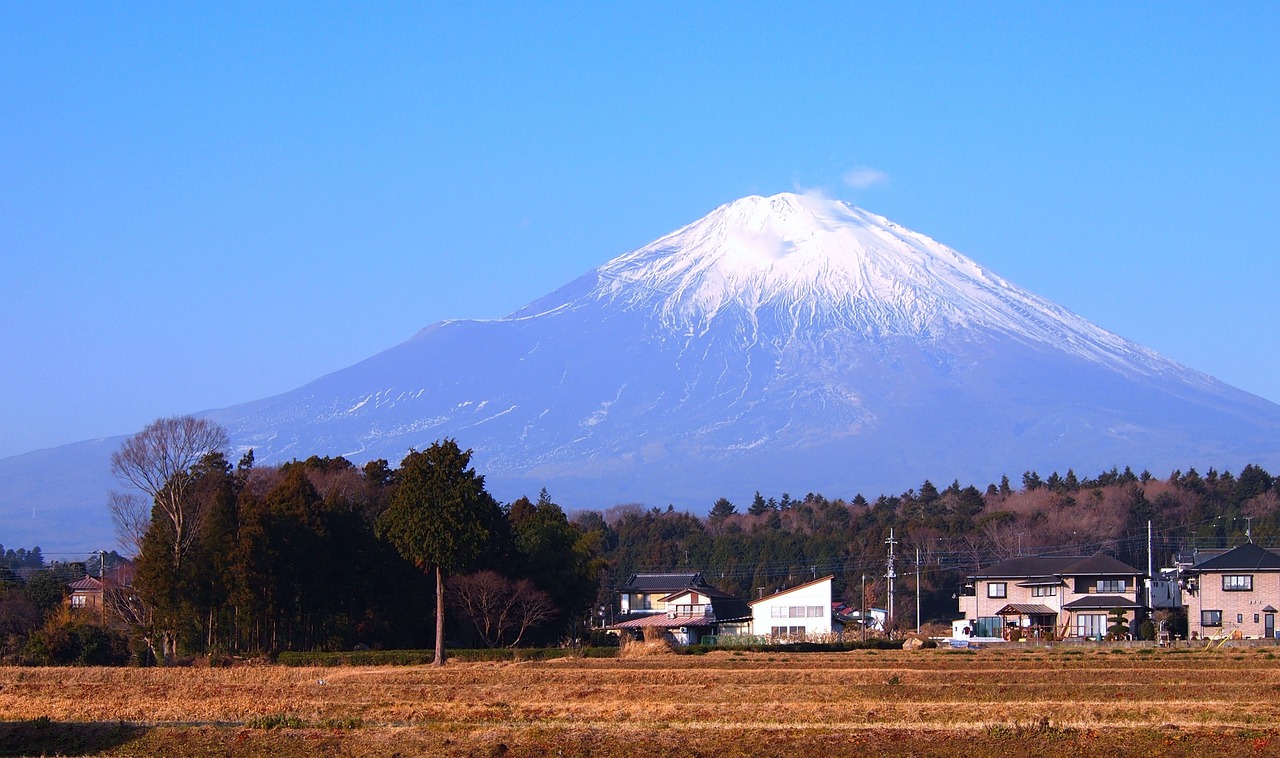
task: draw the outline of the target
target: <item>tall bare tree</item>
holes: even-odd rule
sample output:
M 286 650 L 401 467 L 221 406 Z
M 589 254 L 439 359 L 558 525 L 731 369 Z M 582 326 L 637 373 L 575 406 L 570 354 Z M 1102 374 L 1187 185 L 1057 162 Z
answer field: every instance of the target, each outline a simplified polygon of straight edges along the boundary
M 206 510 L 203 501 L 188 497 L 193 476 L 191 470 L 208 452 L 224 452 L 230 443 L 226 430 L 215 422 L 187 415 L 158 419 L 124 442 L 119 450 L 112 454 L 111 469 L 114 476 L 152 499 L 152 513 L 164 517 L 172 539 L 171 550 L 174 570 L 178 568 L 197 535 Z M 137 497 L 113 493 L 111 502 L 112 514 L 123 540 L 133 541 L 147 532 L 149 519 L 143 516 L 146 504 L 138 505 Z

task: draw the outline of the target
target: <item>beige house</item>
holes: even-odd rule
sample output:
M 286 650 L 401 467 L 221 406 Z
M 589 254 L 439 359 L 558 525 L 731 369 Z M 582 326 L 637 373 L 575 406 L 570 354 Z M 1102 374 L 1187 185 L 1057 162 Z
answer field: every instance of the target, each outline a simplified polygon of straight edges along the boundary
M 1124 610 L 1132 626 L 1147 610 L 1143 600 L 1143 572 L 1112 557 L 1099 553 L 1089 557 L 1018 557 L 999 562 L 970 576 L 957 601 L 971 638 L 1026 638 L 1059 639 L 1069 637 L 1094 638 L 1107 634 L 1109 612 L 1117 608 Z
M 1276 616 L 1280 607 L 1280 555 L 1251 543 L 1246 543 L 1231 550 L 1198 563 L 1186 571 L 1184 604 L 1187 609 L 1189 635 L 1193 637 L 1219 637 L 1276 638 Z

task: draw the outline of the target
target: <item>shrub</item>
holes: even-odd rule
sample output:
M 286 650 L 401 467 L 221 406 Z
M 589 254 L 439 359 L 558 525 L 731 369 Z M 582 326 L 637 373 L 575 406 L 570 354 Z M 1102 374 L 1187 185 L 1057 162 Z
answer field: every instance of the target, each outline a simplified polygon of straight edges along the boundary
M 44 627 L 32 633 L 28 639 L 22 654 L 24 662 L 37 665 L 125 665 L 131 658 L 128 639 L 122 634 L 83 614 L 64 609 L 50 617 Z

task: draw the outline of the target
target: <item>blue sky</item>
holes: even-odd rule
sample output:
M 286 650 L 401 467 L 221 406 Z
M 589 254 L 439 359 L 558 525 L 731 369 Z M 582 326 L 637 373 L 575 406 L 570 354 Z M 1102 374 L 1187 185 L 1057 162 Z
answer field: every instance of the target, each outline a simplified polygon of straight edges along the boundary
M 0 456 L 138 429 L 156 417 L 229 405 L 282 392 L 392 346 L 435 320 L 502 316 L 592 268 L 743 195 L 819 188 L 949 244 L 993 271 L 1110 329 L 1253 393 L 1280 402 L 1276 283 L 1280 269 L 1280 3 L 867 4 L 778 3 L 616 4 L 98 4 L 10 2 L 0 12 Z

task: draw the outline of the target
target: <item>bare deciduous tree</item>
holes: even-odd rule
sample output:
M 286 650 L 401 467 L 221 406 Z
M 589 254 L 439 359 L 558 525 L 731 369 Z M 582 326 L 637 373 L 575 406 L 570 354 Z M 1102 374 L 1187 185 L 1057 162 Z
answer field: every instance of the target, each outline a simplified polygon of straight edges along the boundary
M 206 510 L 199 501 L 188 497 L 188 488 L 192 481 L 191 468 L 210 452 L 225 450 L 230 443 L 225 429 L 212 421 L 190 416 L 160 418 L 123 443 L 120 449 L 112 454 L 112 474 L 152 498 L 154 505 L 164 517 L 171 532 L 173 565 L 176 570 L 196 537 Z M 122 517 L 128 526 L 130 537 L 139 527 L 136 504 L 131 511 L 121 502 L 126 511 Z
M 528 580 L 513 581 L 493 571 L 482 571 L 474 574 L 456 577 L 450 580 L 450 594 L 456 606 L 470 618 L 485 645 L 489 647 L 505 646 L 516 647 L 527 632 L 555 616 L 556 608 L 550 597 Z

